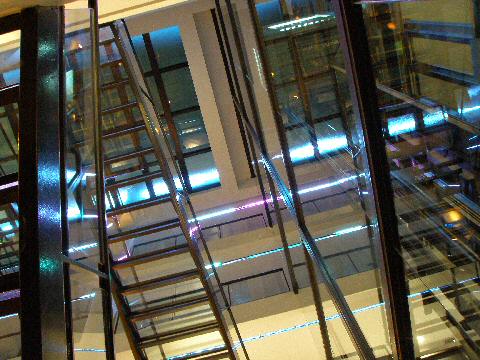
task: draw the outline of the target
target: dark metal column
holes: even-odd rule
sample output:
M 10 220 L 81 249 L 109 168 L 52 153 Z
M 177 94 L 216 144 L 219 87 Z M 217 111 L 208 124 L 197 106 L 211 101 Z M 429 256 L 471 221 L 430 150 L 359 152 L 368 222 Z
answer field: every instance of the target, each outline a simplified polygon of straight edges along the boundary
M 386 294 L 386 309 L 389 322 L 390 335 L 394 356 L 399 359 L 414 359 L 414 354 L 406 285 L 406 281 L 400 245 L 388 164 L 380 119 L 378 113 L 376 87 L 368 46 L 368 40 L 366 34 L 361 6 L 349 1 L 334 0 L 333 3 L 338 25 L 341 45 L 344 51 L 347 74 L 350 80 L 349 84 L 352 95 L 352 101 L 356 117 L 361 124 L 363 131 L 369 166 L 369 174 L 371 179 L 380 235 L 380 246 L 382 254 L 382 281 L 384 290 Z
M 20 115 L 19 134 L 19 185 L 20 245 L 21 328 L 22 359 L 67 359 L 67 341 L 64 299 L 64 281 L 62 251 L 62 215 L 66 217 L 66 209 L 62 209 L 61 191 L 62 175 L 60 159 L 61 153 L 60 130 L 65 119 L 64 109 L 63 18 L 63 8 L 54 7 L 50 8 L 38 7 L 22 10 Z

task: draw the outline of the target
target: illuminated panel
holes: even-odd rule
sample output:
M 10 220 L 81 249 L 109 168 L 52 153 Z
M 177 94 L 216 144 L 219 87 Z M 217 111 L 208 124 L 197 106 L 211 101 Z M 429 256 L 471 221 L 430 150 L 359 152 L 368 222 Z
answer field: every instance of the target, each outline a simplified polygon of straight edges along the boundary
M 415 119 L 413 114 L 407 114 L 401 116 L 388 119 L 388 129 L 390 136 L 395 136 L 406 133 L 411 132 L 416 130 L 416 124 Z
M 317 140 L 318 149 L 320 154 L 323 155 L 342 150 L 347 148 L 347 139 L 344 135 L 337 136 L 323 137 Z M 290 149 L 290 156 L 293 163 L 298 162 L 309 159 L 314 157 L 314 149 L 312 144 L 309 143 Z M 278 155 L 273 157 L 274 159 L 282 156 Z
M 440 125 L 446 122 L 447 120 L 448 115 L 442 111 L 435 111 L 437 112 L 429 113 L 424 113 L 423 118 L 424 123 L 425 127 L 430 127 Z

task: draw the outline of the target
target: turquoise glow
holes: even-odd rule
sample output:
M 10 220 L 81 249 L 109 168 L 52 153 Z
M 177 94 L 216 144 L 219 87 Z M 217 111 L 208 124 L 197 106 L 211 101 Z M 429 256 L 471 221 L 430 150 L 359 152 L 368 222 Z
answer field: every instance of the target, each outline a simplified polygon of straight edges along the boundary
M 416 123 L 415 118 L 413 114 L 408 114 L 388 119 L 388 128 L 390 136 L 395 136 L 406 133 L 410 132 L 415 131 L 416 127 Z
M 425 127 L 430 127 L 439 125 L 446 122 L 447 121 L 448 115 L 442 111 L 436 111 L 438 112 L 428 113 L 424 114 L 423 119 Z
M 0 224 L 0 231 L 4 232 L 8 232 L 12 230 L 13 230 L 13 226 L 9 223 L 2 223 L 4 224 Z
M 200 172 L 190 174 L 189 177 L 190 183 L 193 189 L 195 190 L 220 183 L 220 177 L 217 168 L 212 168 L 207 170 Z M 163 196 L 169 194 L 167 185 L 163 179 L 153 179 L 153 185 L 154 191 L 156 196 Z M 178 177 L 173 179 L 177 189 L 181 189 L 182 187 L 180 179 Z M 144 197 L 149 198 L 148 191 L 149 190 L 145 190 L 141 196 Z
M 341 135 L 324 137 L 317 140 L 317 144 L 320 155 L 325 155 L 333 152 L 342 150 L 347 148 L 347 140 L 344 134 Z M 300 161 L 309 159 L 314 157 L 314 149 L 312 144 L 308 143 L 303 145 L 290 149 L 290 157 L 294 163 Z M 280 156 L 276 156 L 273 158 L 277 158 Z

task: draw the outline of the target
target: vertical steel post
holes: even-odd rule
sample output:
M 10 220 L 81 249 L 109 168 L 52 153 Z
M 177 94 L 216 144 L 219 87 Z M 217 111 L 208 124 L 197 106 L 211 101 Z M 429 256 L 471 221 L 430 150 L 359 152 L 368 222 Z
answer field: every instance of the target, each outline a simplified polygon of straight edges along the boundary
M 66 209 L 62 207 L 61 132 L 61 127 L 65 120 L 64 107 L 64 74 L 63 53 L 64 15 L 62 7 L 36 7 L 23 10 L 21 14 L 21 56 L 19 146 L 19 185 L 20 247 L 21 328 L 22 359 L 67 359 L 67 336 L 64 297 L 64 275 L 62 251 L 62 217 L 66 216 Z
M 107 278 L 99 277 L 99 287 L 103 290 L 102 295 L 102 303 L 106 358 L 110 360 L 115 359 L 113 323 L 112 298 L 112 293 L 110 273 L 110 259 L 108 249 L 108 239 L 106 231 L 107 222 L 106 217 L 104 171 L 103 143 L 102 138 L 103 130 L 102 123 L 100 93 L 100 81 L 99 72 L 100 68 L 99 49 L 98 0 L 88 0 L 88 6 L 93 11 L 92 22 L 92 65 L 93 69 L 92 86 L 94 104 L 95 108 L 93 112 L 94 116 L 94 131 L 96 178 L 96 190 L 98 221 L 98 229 L 100 258 L 99 271 L 107 275 Z
M 395 358 L 402 359 L 414 359 L 414 354 L 405 276 L 394 204 L 393 192 L 390 179 L 390 171 L 387 158 L 381 124 L 378 112 L 376 87 L 361 6 L 350 1 L 334 0 L 333 5 L 337 21 L 341 46 L 345 56 L 345 62 L 354 111 L 363 131 L 369 167 L 369 174 L 372 184 L 380 238 L 380 247 L 382 254 L 382 284 L 386 296 L 385 300 L 392 348 Z

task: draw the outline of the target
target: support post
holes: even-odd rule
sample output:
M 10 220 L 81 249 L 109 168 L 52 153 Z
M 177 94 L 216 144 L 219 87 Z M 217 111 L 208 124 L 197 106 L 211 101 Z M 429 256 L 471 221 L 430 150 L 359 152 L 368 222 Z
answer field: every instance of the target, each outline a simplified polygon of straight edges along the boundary
M 104 172 L 104 159 L 102 139 L 103 131 L 101 111 L 100 90 L 100 79 L 99 72 L 100 68 L 99 49 L 98 0 L 88 0 L 88 6 L 93 11 L 92 22 L 92 61 L 93 67 L 92 90 L 94 95 L 95 107 L 94 113 L 95 123 L 94 133 L 95 149 L 96 179 L 96 189 L 98 222 L 99 238 L 100 261 L 98 270 L 106 275 L 106 277 L 99 277 L 99 287 L 103 290 L 102 295 L 102 303 L 104 332 L 105 340 L 106 358 L 109 360 L 115 360 L 113 321 L 112 300 L 112 292 L 110 272 L 110 258 L 108 250 L 107 225 L 106 216 Z
M 21 328 L 22 359 L 67 359 L 67 327 L 64 300 L 64 275 L 62 251 L 62 219 L 66 214 L 66 209 L 62 208 L 61 131 L 65 120 L 64 107 L 64 73 L 63 54 L 64 16 L 62 7 L 37 7 L 25 9 L 21 13 L 21 69 L 19 141 L 19 185 L 20 247 Z

